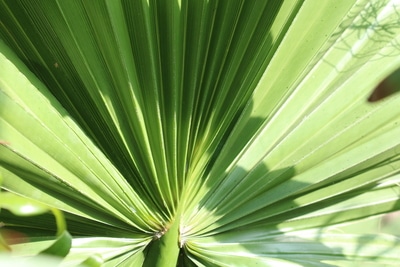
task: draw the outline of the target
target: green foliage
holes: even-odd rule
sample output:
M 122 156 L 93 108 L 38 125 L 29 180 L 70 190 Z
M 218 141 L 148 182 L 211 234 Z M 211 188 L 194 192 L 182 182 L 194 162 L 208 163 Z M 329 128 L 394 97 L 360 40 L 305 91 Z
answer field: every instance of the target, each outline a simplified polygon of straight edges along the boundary
M 35 246 L 27 246 L 24 250 L 25 255 L 39 255 L 37 256 L 21 260 L 21 264 L 26 263 L 28 261 L 37 261 L 38 264 L 44 261 L 54 262 L 57 258 L 46 257 L 46 255 L 61 257 L 65 257 L 70 251 L 72 238 L 66 230 L 66 226 L 64 217 L 60 211 L 32 200 L 27 199 L 8 192 L 0 192 L 0 208 L 5 209 L 18 216 L 30 216 L 39 215 L 51 211 L 56 219 L 57 231 L 57 236 L 55 240 L 52 241 L 53 237 L 42 236 L 40 240 L 41 240 L 44 246 L 38 245 L 35 242 Z M 23 243 L 29 240 L 28 236 L 15 232 L 6 232 L 0 233 L 0 251 L 10 251 L 11 247 L 6 241 L 8 240 L 3 237 L 6 234 L 11 241 L 19 243 Z M 5 263 L 12 259 L 8 259 L 3 255 Z M 47 238 L 51 241 L 44 242 Z M 33 241 L 40 241 L 38 240 L 30 240 Z
M 400 253 L 399 239 L 395 236 L 346 232 L 343 224 L 356 223 L 357 227 L 363 227 L 365 218 L 398 210 L 400 189 L 400 96 L 395 89 L 382 95 L 380 82 L 400 67 L 400 6 L 397 1 L 382 0 L 290 1 L 146 0 L 130 1 L 98 0 L 95 4 L 89 1 L 0 0 L 0 169 L 2 180 L 1 205 L 14 212 L 25 205 L 22 196 L 35 203 L 40 216 L 24 217 L 2 210 L 0 216 L 1 226 L 27 236 L 25 240 L 2 240 L 2 247 L 19 256 L 33 256 L 42 251 L 64 257 L 61 265 L 114 266 L 212 266 L 344 266 L 354 261 L 379 265 L 397 265 Z M 71 248 L 55 249 L 49 244 L 68 244 L 68 232 L 72 235 Z M 398 85 L 395 73 L 386 80 L 392 89 Z M 58 215 L 61 210 L 64 214 L 68 231 Z M 47 212 L 49 208 L 56 216 L 57 220 Z

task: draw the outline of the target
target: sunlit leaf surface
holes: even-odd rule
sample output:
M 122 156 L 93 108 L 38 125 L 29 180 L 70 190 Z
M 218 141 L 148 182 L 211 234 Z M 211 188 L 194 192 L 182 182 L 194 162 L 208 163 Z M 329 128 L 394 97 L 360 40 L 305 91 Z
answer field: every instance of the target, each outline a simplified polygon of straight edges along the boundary
M 400 97 L 398 93 L 380 93 L 381 81 L 390 81 L 393 88 L 398 85 L 396 71 L 400 66 L 400 2 L 395 0 L 344 0 L 315 2 L 311 0 L 281 1 L 155 0 L 123 1 L 84 1 L 0 0 L 0 167 L 3 190 L 16 193 L 65 212 L 68 230 L 73 236 L 72 249 L 63 262 L 67 266 L 82 264 L 93 266 L 180 266 L 329 266 L 356 261 L 381 265 L 399 263 L 399 239 L 389 236 L 335 231 L 339 225 L 400 209 Z M 9 246 L 13 253 L 29 255 L 41 238 L 57 228 L 52 217 L 45 214 L 36 220 L 1 211 L 0 222 L 8 229 L 18 230 L 31 238 Z

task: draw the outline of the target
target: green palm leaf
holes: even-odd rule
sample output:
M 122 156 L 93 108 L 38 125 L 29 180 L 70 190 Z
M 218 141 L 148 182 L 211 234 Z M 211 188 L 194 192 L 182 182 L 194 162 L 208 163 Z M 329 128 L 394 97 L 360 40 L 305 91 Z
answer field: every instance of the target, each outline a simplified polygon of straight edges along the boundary
M 320 266 L 345 265 L 351 260 L 381 264 L 397 264 L 400 246 L 397 237 L 342 232 L 341 224 L 355 222 L 362 228 L 362 219 L 399 209 L 400 97 L 396 93 L 382 100 L 370 95 L 383 79 L 399 68 L 400 8 L 397 1 L 326 1 L 317 5 L 314 1 L 98 1 L 94 4 L 86 1 L 4 1 L 0 2 L 0 158 L 3 189 L 35 200 L 65 212 L 68 230 L 73 235 L 72 248 L 63 263 L 68 266 L 77 264 L 119 266 L 286 266 Z M 24 255 L 38 242 L 49 243 L 54 222 L 50 214 L 45 214 L 38 218 L 20 217 L 1 211 L 1 220 L 6 227 L 25 232 L 31 239 L 19 244 L 8 245 L 14 253 Z M 394 85 L 398 84 L 394 74 L 387 79 Z

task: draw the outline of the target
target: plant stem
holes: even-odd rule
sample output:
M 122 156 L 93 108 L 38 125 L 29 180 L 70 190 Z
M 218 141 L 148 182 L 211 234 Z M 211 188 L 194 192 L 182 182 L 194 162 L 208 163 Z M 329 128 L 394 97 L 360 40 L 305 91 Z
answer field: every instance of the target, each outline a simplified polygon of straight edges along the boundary
M 180 249 L 178 244 L 179 234 L 179 220 L 175 219 L 170 226 L 166 233 L 159 239 L 155 240 L 151 243 L 145 260 L 142 267 L 173 267 L 177 265 L 178 258 Z

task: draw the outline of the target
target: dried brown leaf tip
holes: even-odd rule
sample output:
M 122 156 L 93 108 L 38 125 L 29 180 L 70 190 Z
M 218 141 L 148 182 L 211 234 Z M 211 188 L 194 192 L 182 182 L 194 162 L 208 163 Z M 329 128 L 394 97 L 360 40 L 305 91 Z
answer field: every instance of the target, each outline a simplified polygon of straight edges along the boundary
M 398 69 L 387 77 L 380 83 L 376 87 L 368 99 L 369 102 L 375 102 L 385 98 L 395 93 L 400 91 L 400 69 Z
M 390 95 L 396 91 L 393 85 L 388 82 L 385 80 L 384 80 L 376 87 L 368 99 L 369 102 L 375 102 L 380 100 Z

